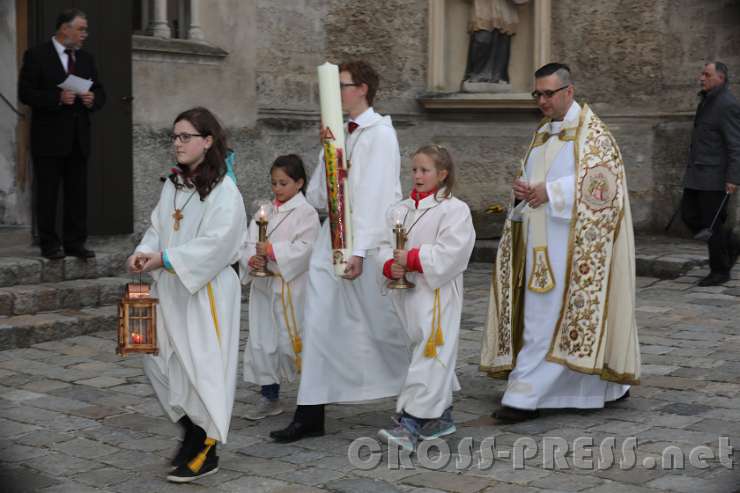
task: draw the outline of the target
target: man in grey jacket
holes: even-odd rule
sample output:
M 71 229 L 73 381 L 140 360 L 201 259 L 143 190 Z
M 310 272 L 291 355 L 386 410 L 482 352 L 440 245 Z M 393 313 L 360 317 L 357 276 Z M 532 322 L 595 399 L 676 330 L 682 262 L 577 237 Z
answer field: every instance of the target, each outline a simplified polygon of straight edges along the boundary
M 684 179 L 684 191 L 682 205 L 682 216 L 685 223 L 696 233 L 710 226 L 718 210 L 722 209 L 714 226 L 712 235 L 708 242 L 710 274 L 699 282 L 700 287 L 723 284 L 730 279 L 729 273 L 740 252 L 740 240 L 734 233 L 731 225 L 726 225 L 728 200 L 723 202 L 726 194 L 734 194 L 740 181 L 740 105 L 728 87 L 729 78 L 727 65 L 719 62 L 705 64 L 699 80 L 701 85 L 701 100 L 696 111 L 689 158 Z

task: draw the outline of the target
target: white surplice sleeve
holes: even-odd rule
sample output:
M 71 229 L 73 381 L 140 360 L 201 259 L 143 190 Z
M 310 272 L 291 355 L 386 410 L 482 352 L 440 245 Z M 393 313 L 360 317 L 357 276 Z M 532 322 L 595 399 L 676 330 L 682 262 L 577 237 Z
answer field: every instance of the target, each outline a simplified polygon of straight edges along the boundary
M 246 215 L 242 197 L 232 180 L 223 180 L 211 193 L 207 199 L 208 203 L 197 236 L 183 244 L 167 249 L 167 254 L 176 274 L 185 287 L 193 294 L 201 289 L 226 267 L 237 261 L 244 242 L 244 237 L 247 224 Z
M 400 199 L 399 175 L 400 171 L 400 153 L 395 130 L 389 126 L 378 125 L 367 131 L 373 132 L 372 139 L 367 147 L 362 148 L 363 155 L 359 167 L 359 178 L 353 181 L 351 201 L 352 207 L 353 251 L 367 251 L 378 247 L 386 234 L 387 227 L 385 218 L 387 208 Z M 355 161 L 360 161 L 359 156 Z
M 466 270 L 475 242 L 475 233 L 469 208 L 463 201 L 455 200 L 448 209 L 440 222 L 436 239 L 433 244 L 424 244 L 420 246 L 419 255 L 422 266 L 424 277 L 432 289 L 438 288 L 454 279 Z
M 293 226 L 290 240 L 276 241 L 272 243 L 273 252 L 281 275 L 285 281 L 289 282 L 308 270 L 313 246 L 318 236 L 320 225 L 317 212 L 309 203 L 295 208 L 292 214 L 298 216 L 290 219 Z

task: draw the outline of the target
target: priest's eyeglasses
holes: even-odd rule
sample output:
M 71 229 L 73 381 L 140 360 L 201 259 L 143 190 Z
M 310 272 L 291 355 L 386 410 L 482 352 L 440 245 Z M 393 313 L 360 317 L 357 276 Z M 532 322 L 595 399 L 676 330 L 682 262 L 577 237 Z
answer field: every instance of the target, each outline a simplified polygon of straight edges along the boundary
M 188 144 L 193 137 L 203 137 L 203 134 L 191 133 L 182 133 L 178 134 L 172 134 L 170 138 L 173 143 L 177 142 L 177 140 L 184 144 Z
M 538 91 L 536 90 L 531 93 L 532 98 L 536 101 L 541 97 L 545 97 L 546 99 L 550 99 L 558 92 L 569 87 L 569 84 L 559 88 L 555 90 L 550 90 Z

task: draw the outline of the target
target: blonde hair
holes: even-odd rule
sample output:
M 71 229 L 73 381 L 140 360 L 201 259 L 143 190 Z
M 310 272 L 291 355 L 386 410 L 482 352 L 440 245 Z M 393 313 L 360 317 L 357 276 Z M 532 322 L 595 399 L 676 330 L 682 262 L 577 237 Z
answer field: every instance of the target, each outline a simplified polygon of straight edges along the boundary
M 423 154 L 431 158 L 435 165 L 437 171 L 447 171 L 447 176 L 443 181 L 441 185 L 445 187 L 444 199 L 449 198 L 452 194 L 455 183 L 455 169 L 453 160 L 448 150 L 443 146 L 435 144 L 430 144 L 419 147 L 412 155 L 412 158 L 419 154 Z

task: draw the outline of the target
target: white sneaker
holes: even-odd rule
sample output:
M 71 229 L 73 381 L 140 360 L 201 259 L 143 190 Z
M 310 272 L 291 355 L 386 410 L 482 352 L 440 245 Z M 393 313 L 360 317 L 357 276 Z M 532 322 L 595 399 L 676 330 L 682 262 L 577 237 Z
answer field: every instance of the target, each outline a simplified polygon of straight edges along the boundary
M 384 442 L 390 445 L 394 444 L 409 452 L 413 452 L 415 449 L 417 440 L 413 433 L 410 432 L 407 428 L 402 425 L 400 425 L 395 428 L 390 430 L 384 429 L 379 430 L 378 435 Z
M 249 420 L 260 420 L 270 416 L 275 416 L 283 413 L 284 410 L 279 399 L 275 400 L 270 400 L 262 396 L 257 404 L 247 411 L 244 415 L 245 418 Z

